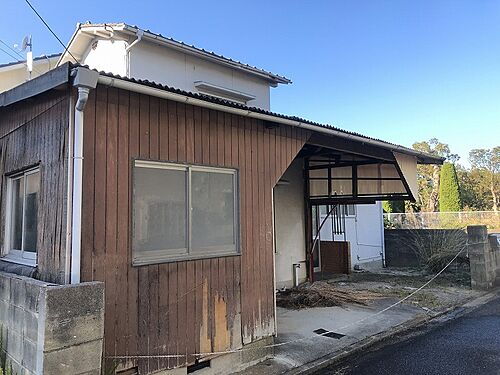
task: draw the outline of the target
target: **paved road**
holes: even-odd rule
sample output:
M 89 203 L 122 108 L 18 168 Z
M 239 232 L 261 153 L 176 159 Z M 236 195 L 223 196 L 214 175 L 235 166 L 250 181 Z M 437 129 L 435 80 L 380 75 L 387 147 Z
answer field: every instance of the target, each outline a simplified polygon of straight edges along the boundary
M 433 328 L 424 334 L 411 338 L 406 341 L 390 345 L 377 350 L 354 358 L 350 358 L 343 364 L 317 372 L 316 374 L 363 375 L 392 374 L 430 375 L 435 374 L 471 374 L 476 375 L 489 374 L 496 375 L 500 374 L 500 296 L 472 312 Z

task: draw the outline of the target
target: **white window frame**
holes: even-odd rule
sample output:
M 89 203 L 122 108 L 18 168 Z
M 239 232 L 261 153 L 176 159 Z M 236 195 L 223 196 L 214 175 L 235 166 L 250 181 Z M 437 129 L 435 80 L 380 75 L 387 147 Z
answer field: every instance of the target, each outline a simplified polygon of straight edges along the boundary
M 349 217 L 355 217 L 357 212 L 357 209 L 356 204 L 344 204 L 343 211 L 344 209 L 344 216 Z M 349 213 L 349 209 L 348 206 L 352 206 L 353 210 L 352 209 L 352 213 L 353 214 Z
M 36 167 L 13 175 L 6 176 L 7 182 L 7 195 L 6 208 L 4 244 L 5 244 L 4 250 L 5 254 L 1 259 L 7 261 L 32 266 L 36 266 L 37 262 L 38 248 L 35 252 L 31 252 L 23 250 L 24 244 L 24 230 L 25 222 L 24 217 L 26 206 L 26 190 L 27 186 L 26 181 L 27 176 L 38 173 L 40 178 L 40 168 Z M 22 241 L 21 249 L 13 249 L 12 246 L 11 230 L 12 226 L 13 182 L 22 178 L 24 178 L 23 204 L 21 237 Z
M 132 237 L 131 241 L 132 245 L 132 264 L 135 266 L 160 263 L 166 263 L 178 261 L 230 256 L 235 256 L 240 254 L 240 230 L 239 207 L 239 193 L 238 170 L 230 168 L 206 166 L 155 161 L 141 160 L 135 160 L 133 165 L 135 170 L 137 168 L 142 168 L 178 170 L 186 171 L 186 208 L 187 226 L 186 231 L 187 247 L 180 249 L 171 249 L 148 251 L 147 254 L 142 253 L 134 248 L 135 224 L 134 226 L 135 214 L 135 181 L 133 181 L 134 189 L 132 197 Z M 208 172 L 224 174 L 229 174 L 233 176 L 234 202 L 234 221 L 233 225 L 234 229 L 234 245 L 229 245 L 213 246 L 198 248 L 192 247 L 192 191 L 191 176 L 192 172 Z

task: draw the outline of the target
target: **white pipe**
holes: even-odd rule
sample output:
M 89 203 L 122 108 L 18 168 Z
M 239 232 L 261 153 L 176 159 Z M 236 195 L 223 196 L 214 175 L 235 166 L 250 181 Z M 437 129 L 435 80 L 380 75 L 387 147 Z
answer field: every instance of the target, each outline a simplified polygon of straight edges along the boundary
M 398 145 L 394 145 L 381 141 L 343 132 L 335 129 L 327 128 L 306 123 L 299 121 L 261 113 L 245 109 L 231 107 L 207 101 L 149 86 L 142 84 L 107 76 L 100 75 L 98 79 L 99 83 L 110 87 L 114 87 L 148 95 L 207 108 L 243 116 L 297 127 L 317 132 L 325 133 L 331 135 L 388 149 L 392 151 L 396 151 L 417 156 L 424 156 L 420 152 Z
M 141 41 L 143 36 L 144 32 L 143 30 L 138 30 L 136 34 L 138 38 L 125 48 L 125 51 L 128 52 L 133 46 Z
M 298 287 L 299 285 L 299 270 L 301 267 L 300 263 L 296 263 L 292 265 L 293 269 L 293 285 L 294 287 Z
M 66 225 L 66 243 L 65 276 L 65 282 L 67 285 L 70 281 L 71 273 L 71 264 L 72 222 L 72 207 L 73 185 L 73 145 L 74 137 L 73 139 L 74 121 L 74 99 L 72 95 L 70 95 L 69 102 L 69 123 L 70 121 L 68 132 L 68 148 L 67 163 L 68 169 L 67 192 L 67 202 Z
M 78 97 L 75 105 L 73 126 L 72 165 L 73 163 L 72 184 L 71 220 L 71 255 L 70 280 L 71 284 L 80 282 L 81 252 L 81 236 L 83 176 L 83 141 L 84 111 L 88 98 L 91 89 L 97 86 L 98 73 L 83 67 L 77 67 L 70 73 L 73 78 L 73 85 L 78 89 Z
M 80 283 L 81 252 L 81 219 L 82 197 L 83 169 L 83 125 L 84 115 L 83 111 L 87 102 L 90 89 L 87 87 L 78 87 L 78 99 L 75 108 L 74 118 L 73 171 L 73 189 L 72 212 L 72 226 L 71 275 L 71 283 Z
M 130 78 L 130 52 L 129 52 L 132 47 L 141 41 L 144 33 L 144 31 L 139 29 L 136 33 L 137 39 L 125 48 L 126 60 L 126 76 Z

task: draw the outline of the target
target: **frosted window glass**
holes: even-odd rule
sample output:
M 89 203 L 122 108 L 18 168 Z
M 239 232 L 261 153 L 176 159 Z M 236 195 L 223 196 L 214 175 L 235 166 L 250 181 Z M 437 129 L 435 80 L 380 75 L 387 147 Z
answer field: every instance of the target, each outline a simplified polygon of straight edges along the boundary
M 24 195 L 24 177 L 21 177 L 12 181 L 12 191 L 11 195 L 12 199 L 11 218 L 11 249 L 22 250 L 22 236 Z
M 37 239 L 37 226 L 38 204 L 38 195 L 40 187 L 39 172 L 29 174 L 25 176 L 26 184 L 25 206 L 24 215 L 24 239 L 23 243 L 24 251 L 36 253 Z
M 337 168 L 332 168 L 331 175 L 335 178 L 351 178 L 352 176 L 352 167 L 335 167 Z
M 310 196 L 314 197 L 315 196 L 328 196 L 328 180 L 314 180 L 310 179 L 309 181 L 310 185 Z
M 201 171 L 191 171 L 192 227 L 192 245 L 194 249 L 198 249 L 218 246 L 222 249 L 235 245 L 235 217 L 234 196 L 235 192 L 234 187 L 234 175 L 232 174 Z
M 138 252 L 148 252 L 162 250 L 171 250 L 175 253 L 187 251 L 187 216 L 186 181 L 187 171 L 183 170 L 139 167 L 135 168 L 134 212 L 134 249 Z
M 352 180 L 348 179 L 350 180 L 332 180 L 331 185 L 331 195 L 351 195 L 352 193 Z

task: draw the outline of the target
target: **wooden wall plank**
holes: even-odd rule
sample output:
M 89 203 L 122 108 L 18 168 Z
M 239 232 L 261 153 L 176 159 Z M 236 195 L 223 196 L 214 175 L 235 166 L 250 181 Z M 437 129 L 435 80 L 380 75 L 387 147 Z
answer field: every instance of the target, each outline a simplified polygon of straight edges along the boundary
M 66 227 L 67 201 L 68 146 L 69 110 L 71 90 L 52 90 L 29 100 L 20 102 L 0 109 L 0 212 L 6 212 L 6 193 L 7 181 L 3 175 L 39 165 L 41 186 L 39 196 L 37 252 L 37 261 L 41 280 L 58 283 L 65 283 L 66 265 Z M 5 218 L 2 214 L 0 218 L 0 243 L 4 245 L 5 225 Z
M 118 93 L 117 89 L 108 89 L 106 119 L 107 125 L 104 139 L 106 142 L 106 159 L 104 160 L 105 170 L 105 203 L 106 207 L 105 212 L 104 243 L 105 262 L 104 277 L 106 285 L 112 290 L 116 289 L 117 263 L 117 204 L 118 206 L 117 195 L 118 190 L 117 181 L 117 160 L 118 156 L 117 152 L 118 140 Z M 115 318 L 115 324 L 108 325 L 108 334 L 111 338 L 116 336 L 116 302 L 117 294 L 115 292 L 105 300 L 105 314 Z M 116 353 L 116 340 L 105 340 L 105 350 L 109 353 Z
M 92 90 L 87 101 L 84 125 L 83 131 L 84 141 L 85 168 L 83 171 L 83 190 L 90 193 L 82 195 L 82 203 L 83 207 L 94 207 L 94 193 L 93 189 L 95 181 L 94 178 L 94 168 L 95 122 L 96 91 Z M 92 278 L 94 257 L 93 254 L 93 243 L 94 239 L 93 232 L 93 221 L 94 217 L 93 210 L 82 217 L 82 243 L 81 251 L 83 255 L 81 259 L 81 276 L 84 281 Z
M 85 194 L 91 194 L 85 201 L 84 214 L 93 218 L 85 220 L 85 232 L 94 245 L 85 247 L 85 278 L 89 280 L 105 279 L 107 304 L 115 317 L 106 316 L 106 340 L 115 342 L 106 344 L 106 354 L 128 354 L 151 355 L 149 360 L 128 360 L 127 365 L 137 365 L 140 373 L 182 366 L 195 362 L 195 353 L 236 348 L 274 332 L 274 306 L 272 202 L 272 189 L 307 139 L 308 134 L 291 130 L 286 127 L 267 129 L 261 121 L 132 93 L 99 88 L 96 95 L 94 122 L 86 120 L 86 136 L 93 145 L 85 148 L 85 159 L 91 161 L 85 165 Z M 132 266 L 131 234 L 132 164 L 134 158 L 141 158 L 233 167 L 238 169 L 241 256 L 186 261 L 136 267 Z M 181 354 L 179 358 L 159 359 L 154 355 Z M 98 265 L 87 266 L 95 260 L 107 265 L 105 270 Z M 117 161 L 109 163 L 105 157 L 113 155 Z M 102 230 L 102 223 L 112 230 L 109 234 Z M 113 104 L 116 96 L 119 106 Z M 104 186 L 105 194 L 98 191 Z
M 117 266 L 117 286 L 124 286 L 128 284 L 129 260 L 129 233 L 130 227 L 128 218 L 130 213 L 128 188 L 130 164 L 129 147 L 129 91 L 119 90 L 118 123 L 117 174 L 117 181 L 118 187 L 123 187 L 117 189 L 117 256 L 116 260 Z M 115 331 L 116 333 L 116 353 L 127 353 L 127 331 L 122 328 L 128 325 L 127 292 L 122 292 L 117 294 L 116 303 L 116 311 L 117 315 Z

